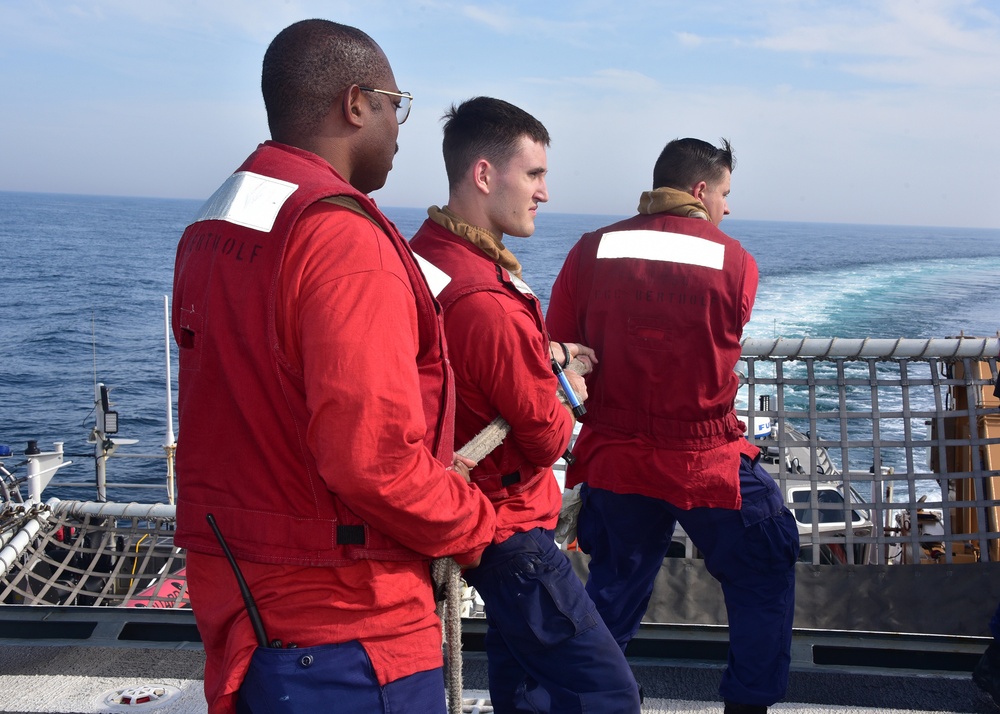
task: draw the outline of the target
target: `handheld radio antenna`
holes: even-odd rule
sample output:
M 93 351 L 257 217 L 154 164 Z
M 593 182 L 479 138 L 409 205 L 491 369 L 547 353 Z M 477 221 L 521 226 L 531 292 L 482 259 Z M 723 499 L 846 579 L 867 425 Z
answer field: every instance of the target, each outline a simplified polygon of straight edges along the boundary
M 254 599 L 247 583 L 219 528 L 216 523 L 213 514 L 209 513 L 205 516 L 216 537 L 234 573 L 251 623 L 259 646 L 268 647 L 268 642 L 262 621 Z

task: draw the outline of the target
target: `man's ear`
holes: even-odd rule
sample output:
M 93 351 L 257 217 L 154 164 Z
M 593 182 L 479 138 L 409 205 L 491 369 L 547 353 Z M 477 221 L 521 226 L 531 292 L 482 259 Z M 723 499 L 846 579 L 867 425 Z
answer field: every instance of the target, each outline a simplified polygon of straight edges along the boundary
M 486 158 L 481 158 L 474 163 L 471 169 L 473 184 L 478 190 L 485 194 L 489 194 L 494 180 L 494 173 L 492 164 Z
M 704 198 L 705 193 L 707 189 L 707 182 L 701 181 L 693 185 L 690 192 L 696 199 L 701 200 Z
M 341 105 L 341 110 L 345 120 L 348 124 L 359 127 L 364 124 L 364 115 L 367 107 L 361 105 L 363 93 L 358 85 L 353 85 L 344 93 Z

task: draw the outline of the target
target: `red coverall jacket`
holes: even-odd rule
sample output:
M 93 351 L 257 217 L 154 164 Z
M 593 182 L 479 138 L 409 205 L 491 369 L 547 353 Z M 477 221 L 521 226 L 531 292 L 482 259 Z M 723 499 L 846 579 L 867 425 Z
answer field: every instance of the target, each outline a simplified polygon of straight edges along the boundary
M 538 300 L 524 283 L 516 280 L 471 243 L 428 218 L 410 242 L 413 250 L 451 278 L 437 296 L 445 312 L 445 328 L 457 380 L 456 449 L 465 444 L 499 414 L 512 426 L 511 435 L 472 471 L 473 482 L 498 506 L 497 543 L 511 532 L 522 532 L 536 526 L 554 528 L 561 501 L 551 465 L 561 457 L 569 443 L 574 419 L 556 397 L 558 383 L 551 369 L 548 340 Z
M 207 203 L 197 221 L 187 228 L 178 246 L 174 281 L 173 332 L 180 347 L 177 545 L 203 553 L 222 554 L 204 516 L 212 512 L 236 557 L 254 562 L 313 566 L 346 564 L 360 559 L 410 560 L 481 551 L 490 538 L 492 516 L 478 494 L 441 465 L 452 461 L 453 386 L 437 307 L 404 240 L 368 197 L 353 189 L 318 155 L 269 141 L 261 146 Z M 277 296 L 288 235 L 303 211 L 321 199 L 336 195 L 352 197 L 379 227 L 372 239 L 381 246 L 317 244 L 319 250 L 369 264 L 333 266 L 322 303 L 306 305 L 308 294 L 277 325 Z M 368 324 L 363 316 L 377 314 L 378 324 Z M 324 254 L 305 266 L 324 265 Z
M 708 221 L 662 213 L 636 216 L 584 236 L 572 249 L 554 285 L 546 320 L 553 339 L 584 343 L 595 349 L 600 362 L 587 378 L 589 396 L 583 429 L 574 451 L 578 459 L 567 475 L 567 486 L 585 481 L 594 487 L 661 498 L 686 509 L 694 506 L 739 507 L 738 464 L 739 453 L 756 454 L 757 449 L 741 438 L 745 427 L 736 417 L 733 404 L 739 382 L 734 370 L 740 355 L 740 338 L 751 311 L 759 278 L 755 260 L 741 245 Z M 629 464 L 646 457 L 662 460 L 668 473 L 661 483 L 634 483 Z

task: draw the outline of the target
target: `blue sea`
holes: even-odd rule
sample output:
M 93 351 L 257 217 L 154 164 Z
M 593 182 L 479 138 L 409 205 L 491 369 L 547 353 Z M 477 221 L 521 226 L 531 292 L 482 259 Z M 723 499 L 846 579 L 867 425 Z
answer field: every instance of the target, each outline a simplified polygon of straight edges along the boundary
M 95 380 L 107 384 L 120 419 L 120 437 L 140 440 L 126 449 L 136 453 L 161 453 L 166 427 L 164 296 L 171 293 L 174 252 L 178 237 L 199 208 L 201 201 L 14 193 L 0 193 L 0 244 L 3 260 L 0 291 L 0 442 L 21 453 L 30 438 L 46 451 L 59 440 L 75 462 L 59 474 L 59 481 L 93 479 L 92 448 L 86 441 L 90 430 Z M 925 338 L 959 335 L 996 336 L 1000 325 L 1000 230 L 752 221 L 729 217 L 721 226 L 754 254 L 762 272 L 757 302 L 745 336 Z M 506 240 L 523 265 L 525 278 L 546 305 L 551 286 L 569 248 L 583 233 L 624 217 L 546 213 L 543 206 L 532 238 Z M 385 212 L 409 238 L 427 215 L 423 209 L 386 207 Z M 162 483 L 163 465 L 129 463 L 129 479 Z M 173 392 L 176 396 L 177 348 L 170 348 Z M 90 497 L 92 493 L 75 491 L 62 497 Z M 139 498 L 111 491 L 112 498 Z

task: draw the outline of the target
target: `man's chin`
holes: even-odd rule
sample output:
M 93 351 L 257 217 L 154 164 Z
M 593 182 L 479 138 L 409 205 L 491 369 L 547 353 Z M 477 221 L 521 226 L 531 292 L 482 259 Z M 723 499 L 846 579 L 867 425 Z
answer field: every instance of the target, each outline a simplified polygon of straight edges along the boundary
M 535 224 L 533 220 L 531 222 L 518 227 L 514 230 L 506 232 L 506 235 L 513 237 L 524 238 L 532 236 L 535 231 Z
M 368 194 L 372 193 L 384 187 L 387 181 L 387 174 L 382 177 L 380 181 L 372 181 L 369 185 L 365 186 L 354 185 L 354 187 L 363 193 Z

